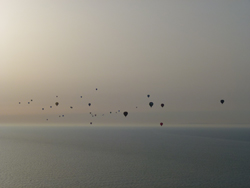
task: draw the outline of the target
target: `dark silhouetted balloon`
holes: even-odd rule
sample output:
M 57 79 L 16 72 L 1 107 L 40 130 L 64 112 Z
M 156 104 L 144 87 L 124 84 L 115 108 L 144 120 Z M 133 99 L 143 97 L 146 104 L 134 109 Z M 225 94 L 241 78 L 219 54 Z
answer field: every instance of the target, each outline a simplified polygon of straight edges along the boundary
M 125 117 L 128 115 L 128 112 L 126 111 L 123 113 Z
M 98 90 L 97 87 L 96 90 Z
M 163 124 L 161 121 L 160 125 L 162 126 Z
M 151 95 L 147 95 L 148 99 L 150 96 Z
M 91 106 L 91 103 L 88 103 L 89 106 Z
M 161 107 L 164 107 L 164 104 L 162 102 Z
M 112 113 L 111 111 L 110 114 Z
M 30 102 L 27 103 L 30 104 Z
M 61 117 L 60 114 L 59 117 Z
M 120 110 L 117 111 L 120 112 Z
M 31 103 L 33 101 L 31 98 Z
M 47 119 L 46 119 L 47 121 L 49 120 Z
M 58 97 L 57 95 L 56 97 Z
M 59 104 L 59 102 L 56 102 L 55 105 L 58 106 Z
M 149 105 L 151 107 L 155 104 L 152 102 L 150 102 Z
M 92 124 L 92 122 L 89 123 Z
M 49 107 L 52 108 L 52 106 Z
M 61 116 L 64 117 L 64 115 Z
M 220 100 L 221 104 L 225 103 L 224 102 L 224 100 Z
M 82 96 L 79 97 L 82 98 Z
M 21 102 L 18 103 L 21 104 Z
M 136 107 L 137 109 L 137 106 Z
M 70 106 L 71 109 L 74 107 Z
M 44 108 L 41 109 L 44 110 Z

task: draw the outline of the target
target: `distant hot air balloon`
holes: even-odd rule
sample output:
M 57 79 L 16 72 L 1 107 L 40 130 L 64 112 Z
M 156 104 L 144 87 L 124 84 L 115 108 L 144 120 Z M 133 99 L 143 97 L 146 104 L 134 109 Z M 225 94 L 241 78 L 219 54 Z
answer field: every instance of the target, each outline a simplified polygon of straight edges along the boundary
M 52 106 L 49 107 L 52 108 Z
M 61 117 L 60 114 L 59 117 Z
M 31 98 L 31 103 L 33 101 Z
M 120 110 L 117 111 L 120 112 Z
M 82 98 L 82 96 L 79 97 Z
M 64 115 L 61 116 L 64 117 Z
M 18 103 L 21 104 L 21 102 Z
M 147 97 L 149 98 L 150 96 L 148 93 Z
M 150 102 L 149 105 L 151 107 L 155 104 L 152 102 Z
M 112 113 L 111 111 L 110 114 Z
M 59 102 L 56 102 L 55 105 L 58 106 L 59 104 Z
M 97 87 L 96 90 L 98 90 Z
M 44 108 L 41 109 L 44 110 Z
M 89 123 L 92 124 L 92 122 Z
M 47 119 L 46 119 L 47 121 L 49 120 Z
M 160 125 L 162 126 L 163 124 L 161 121 Z
M 89 106 L 91 106 L 91 103 L 88 103 Z
M 57 95 L 56 97 L 58 97 Z
M 126 111 L 123 113 L 125 117 L 128 115 L 128 112 Z
M 164 107 L 164 104 L 162 102 L 161 107 Z
M 71 109 L 74 107 L 70 106 Z
M 136 107 L 137 109 L 137 106 Z
M 222 105 L 224 102 L 224 100 L 219 101 L 221 102 Z
M 27 103 L 30 104 L 30 102 Z

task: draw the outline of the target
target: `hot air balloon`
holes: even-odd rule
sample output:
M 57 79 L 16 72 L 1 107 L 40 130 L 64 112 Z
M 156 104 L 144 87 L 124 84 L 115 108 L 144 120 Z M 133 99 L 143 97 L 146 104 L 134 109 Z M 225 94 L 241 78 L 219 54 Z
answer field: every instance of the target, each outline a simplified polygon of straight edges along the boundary
M 64 117 L 64 115 L 61 116 Z
M 30 104 L 30 102 L 27 103 Z
M 149 105 L 151 107 L 155 104 L 152 102 L 150 102 Z
M 41 109 L 44 110 L 44 108 Z
M 117 111 L 120 112 L 120 110 Z
M 31 98 L 31 103 L 33 101 Z
M 92 124 L 92 122 L 89 123 Z
M 110 114 L 112 113 L 111 111 Z
M 88 103 L 89 106 L 91 106 L 91 103 Z
M 162 102 L 161 107 L 164 107 L 164 104 Z
M 151 95 L 147 95 L 148 99 L 150 96 Z
M 55 105 L 58 106 L 59 104 L 59 102 L 56 102 Z
M 60 114 L 59 117 L 61 117 Z
M 57 95 L 56 97 L 58 97 Z
M 82 98 L 82 96 L 79 97 Z
M 47 119 L 46 119 L 47 121 L 49 120 Z
M 225 103 L 224 102 L 224 100 L 220 100 L 221 104 Z
M 162 126 L 163 124 L 161 121 L 160 125 Z
M 71 109 L 74 107 L 70 106 Z
M 21 104 L 21 102 L 18 103 Z
M 125 117 L 128 115 L 128 112 L 126 111 L 123 113 Z
M 98 90 L 97 87 L 96 90 Z
M 52 106 L 49 107 L 52 108 Z

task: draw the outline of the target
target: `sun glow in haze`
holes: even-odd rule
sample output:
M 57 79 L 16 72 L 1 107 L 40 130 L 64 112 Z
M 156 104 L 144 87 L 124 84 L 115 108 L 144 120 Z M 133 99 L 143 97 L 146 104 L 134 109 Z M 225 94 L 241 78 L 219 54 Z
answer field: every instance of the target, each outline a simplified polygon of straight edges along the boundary
M 250 78 L 248 71 L 250 67 L 249 60 L 250 40 L 249 36 L 250 24 L 249 2 L 244 1 L 240 3 L 225 1 L 215 2 L 199 1 L 198 3 L 161 1 L 156 2 L 134 1 L 83 1 L 51 1 L 47 0 L 27 1 L 6 0 L 0 2 L 0 58 L 1 114 L 16 115 L 24 114 L 28 115 L 41 114 L 40 109 L 55 102 L 54 96 L 59 95 L 63 105 L 67 106 L 74 105 L 74 111 L 67 109 L 66 113 L 77 114 L 88 113 L 88 109 L 82 109 L 81 105 L 91 101 L 97 113 L 104 113 L 104 111 L 127 110 L 140 116 L 142 121 L 148 121 L 150 116 L 153 120 L 161 118 L 173 123 L 179 116 L 192 122 L 196 114 L 200 114 L 199 122 L 208 121 L 210 113 L 215 123 L 221 121 L 218 115 L 231 121 L 231 114 L 235 114 L 235 121 L 248 122 L 247 114 L 250 104 L 250 87 L 246 84 Z M 149 110 L 147 94 L 150 94 L 157 107 Z M 22 108 L 17 105 L 19 101 L 26 104 L 30 98 L 34 98 L 33 106 L 26 106 Z M 226 100 L 222 107 L 219 102 L 222 97 Z M 130 114 L 127 118 L 140 120 Z M 166 103 L 164 109 L 158 106 L 162 103 Z M 42 113 L 54 114 L 54 112 L 46 111 Z M 77 101 L 82 94 L 82 101 Z M 96 87 L 100 88 L 95 92 Z

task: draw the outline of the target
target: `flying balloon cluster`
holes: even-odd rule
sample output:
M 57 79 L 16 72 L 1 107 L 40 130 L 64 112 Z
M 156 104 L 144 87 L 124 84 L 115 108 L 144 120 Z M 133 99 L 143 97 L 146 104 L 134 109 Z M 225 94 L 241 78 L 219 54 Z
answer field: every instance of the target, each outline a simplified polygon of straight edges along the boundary
M 152 108 L 154 106 L 154 102 L 150 102 L 148 103 L 150 108 Z M 127 117 L 129 113 L 127 112 L 129 111 L 124 111 L 123 113 L 124 117 Z M 94 114 L 91 112 L 88 113 L 93 117 L 96 117 L 97 115 L 98 114 Z M 221 104 L 224 104 L 225 101 L 222 98 L 220 101 Z M 165 106 L 164 103 L 162 103 L 159 105 L 163 108 Z M 59 106 L 59 102 L 56 101 L 55 104 L 55 106 Z M 64 115 L 59 115 L 59 119 L 61 117 L 64 117 Z M 160 122 L 160 126 L 164 125 L 163 124 L 163 122 Z M 88 104 L 89 108 L 91 105 L 90 101 Z M 73 106 L 70 106 L 70 109 L 73 109 Z M 148 93 L 147 97 L 150 98 L 150 96 Z M 92 125 L 93 123 L 91 120 L 90 124 Z M 47 117 L 46 121 L 50 120 Z M 108 112 L 111 114 L 112 114 L 112 111 Z M 30 100 L 32 103 L 33 101 L 33 99 Z M 99 88 L 94 89 L 97 91 L 98 89 Z M 80 98 L 83 98 L 83 96 L 80 96 Z M 46 108 L 42 108 L 43 111 Z M 28 100 L 28 104 L 30 104 L 30 103 Z M 119 114 L 120 110 L 118 110 L 118 112 Z M 55 97 L 58 98 L 58 96 Z M 21 102 L 18 103 L 21 104 Z M 52 106 L 49 107 L 52 108 Z M 138 108 L 137 105 L 136 108 Z M 116 114 L 117 112 L 117 111 L 115 112 Z M 104 114 L 101 115 L 104 116 Z

